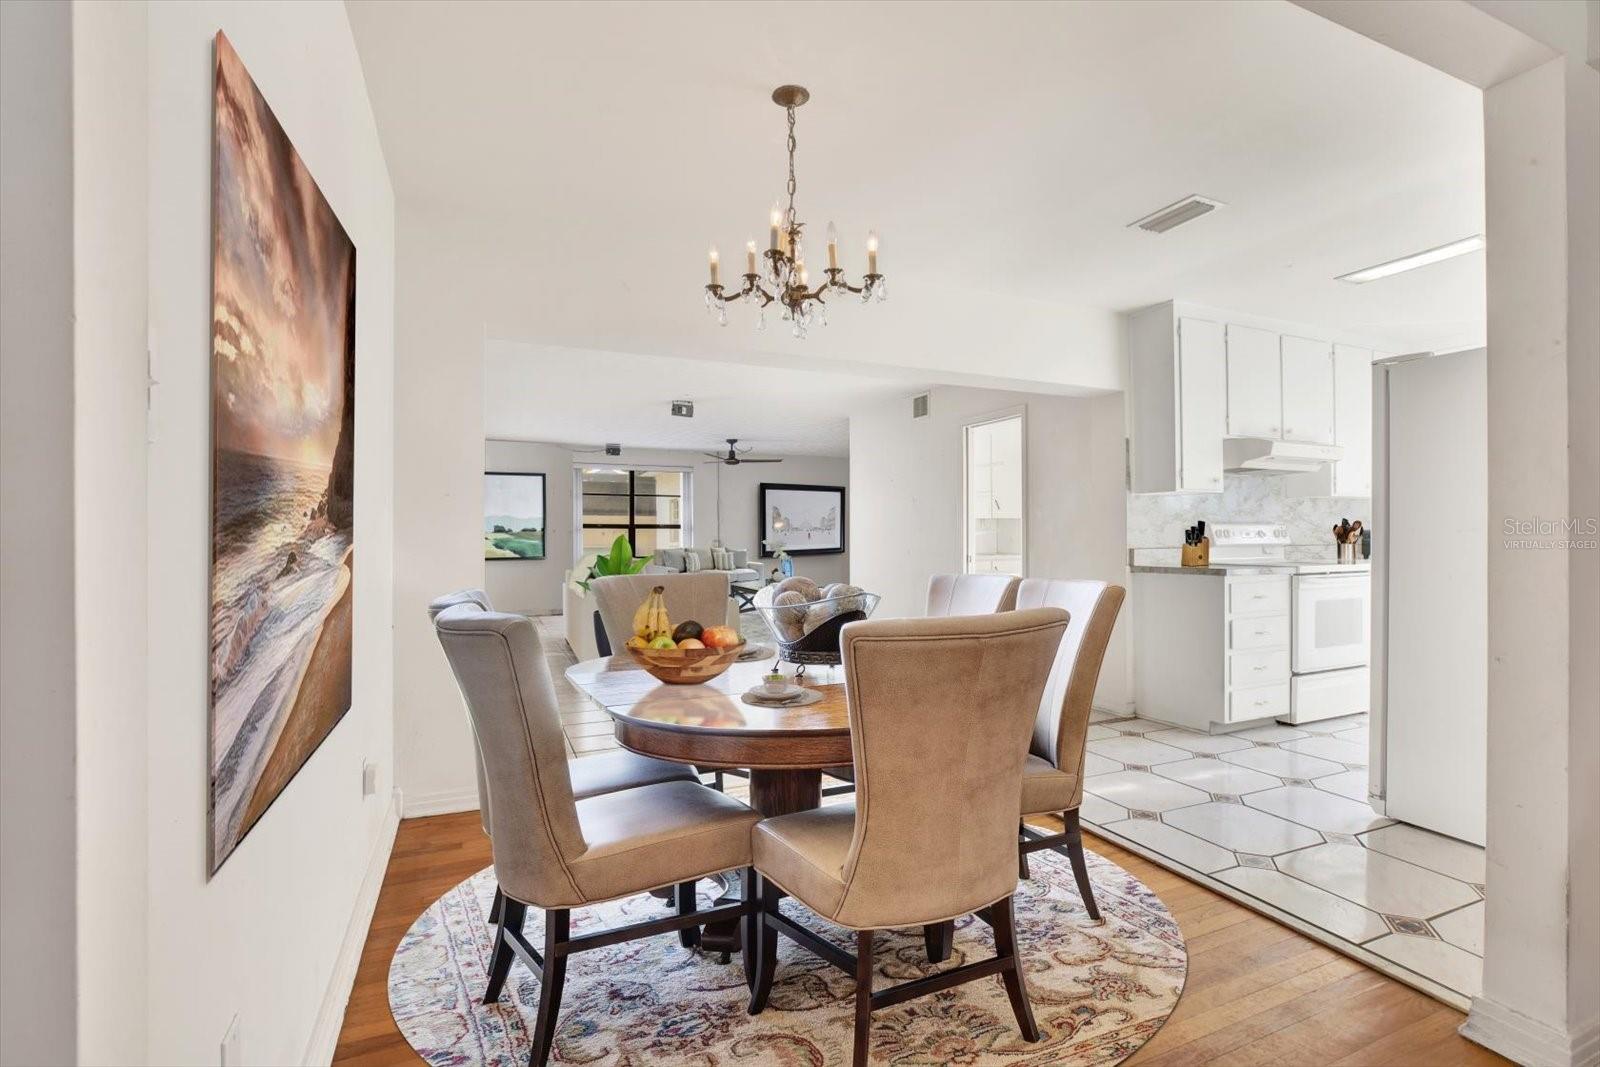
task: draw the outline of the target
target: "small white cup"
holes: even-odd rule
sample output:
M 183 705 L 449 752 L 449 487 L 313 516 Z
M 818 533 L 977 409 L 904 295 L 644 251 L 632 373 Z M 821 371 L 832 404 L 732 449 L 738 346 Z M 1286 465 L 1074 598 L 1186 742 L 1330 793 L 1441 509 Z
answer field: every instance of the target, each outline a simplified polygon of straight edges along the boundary
M 788 679 L 774 680 L 764 678 L 759 688 L 763 695 L 774 698 L 783 696 L 789 689 Z

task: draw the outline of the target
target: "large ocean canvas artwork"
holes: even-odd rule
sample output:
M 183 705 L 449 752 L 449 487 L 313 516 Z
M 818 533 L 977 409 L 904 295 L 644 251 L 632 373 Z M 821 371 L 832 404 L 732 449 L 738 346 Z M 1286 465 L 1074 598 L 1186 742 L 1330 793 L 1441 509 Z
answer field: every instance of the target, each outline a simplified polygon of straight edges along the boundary
M 212 521 L 209 754 L 209 860 L 214 874 L 349 710 L 352 691 L 353 521 L 355 401 L 355 247 L 226 37 L 215 40 L 213 177 L 212 420 Z

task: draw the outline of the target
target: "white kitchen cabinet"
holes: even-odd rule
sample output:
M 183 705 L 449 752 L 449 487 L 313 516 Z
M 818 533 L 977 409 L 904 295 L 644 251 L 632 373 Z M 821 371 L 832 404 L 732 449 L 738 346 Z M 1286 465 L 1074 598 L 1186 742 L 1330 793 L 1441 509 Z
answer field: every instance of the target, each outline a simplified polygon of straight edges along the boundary
M 1128 318 L 1131 490 L 1137 493 L 1186 491 L 1221 493 L 1223 486 L 1222 442 L 1226 432 L 1226 363 L 1224 327 L 1216 321 L 1176 315 L 1170 303 L 1135 312 Z
M 1335 345 L 1333 351 L 1333 384 L 1335 427 L 1334 443 L 1344 449 L 1342 458 L 1333 464 L 1333 495 L 1349 497 L 1370 497 L 1372 492 L 1372 365 L 1374 353 L 1370 350 L 1347 345 Z
M 1289 714 L 1291 675 L 1290 577 L 1286 575 L 1225 575 L 1213 572 L 1136 572 L 1132 575 L 1135 664 L 1135 700 L 1138 716 L 1204 731 L 1216 731 Z
M 1335 444 L 1335 385 L 1334 346 L 1327 342 L 1285 335 L 1281 341 L 1282 435 L 1283 440 L 1322 444 Z
M 1333 443 L 1344 451 L 1340 459 L 1314 472 L 1285 476 L 1285 488 L 1291 496 L 1371 497 L 1372 491 L 1372 364 L 1377 354 L 1367 348 L 1335 343 L 1332 347 Z
M 1226 330 L 1226 423 L 1228 437 L 1282 438 L 1283 400 L 1280 343 L 1279 334 L 1257 328 L 1228 324 Z

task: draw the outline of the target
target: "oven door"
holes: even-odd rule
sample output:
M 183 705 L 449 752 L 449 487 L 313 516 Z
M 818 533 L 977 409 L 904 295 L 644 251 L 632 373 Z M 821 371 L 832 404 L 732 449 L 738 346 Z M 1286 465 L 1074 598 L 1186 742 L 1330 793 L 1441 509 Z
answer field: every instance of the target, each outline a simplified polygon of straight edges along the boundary
M 1370 575 L 1297 575 L 1292 580 L 1292 669 L 1294 673 L 1309 673 L 1367 665 L 1369 658 L 1370 634 Z

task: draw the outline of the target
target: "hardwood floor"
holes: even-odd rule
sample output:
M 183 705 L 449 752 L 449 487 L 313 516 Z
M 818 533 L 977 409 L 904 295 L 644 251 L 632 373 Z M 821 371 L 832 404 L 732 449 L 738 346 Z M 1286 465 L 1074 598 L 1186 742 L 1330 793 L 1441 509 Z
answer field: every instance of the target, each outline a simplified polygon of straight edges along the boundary
M 1159 895 L 1180 923 L 1190 951 L 1188 983 L 1176 1011 L 1161 1032 L 1126 1063 L 1148 1067 L 1182 1064 L 1253 1065 L 1346 1065 L 1358 1067 L 1502 1064 L 1509 1062 L 1457 1035 L 1462 1014 L 1206 889 L 1086 832 L 1086 846 L 1136 874 Z M 388 1010 L 386 983 L 390 961 L 400 939 L 417 916 L 446 889 L 490 863 L 489 847 L 475 812 L 402 822 L 333 1061 L 344 1066 L 421 1063 L 397 1030 Z

